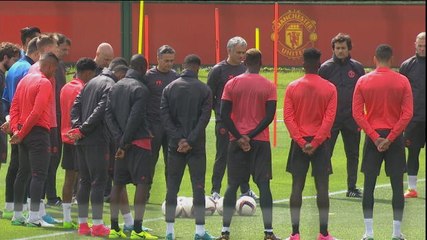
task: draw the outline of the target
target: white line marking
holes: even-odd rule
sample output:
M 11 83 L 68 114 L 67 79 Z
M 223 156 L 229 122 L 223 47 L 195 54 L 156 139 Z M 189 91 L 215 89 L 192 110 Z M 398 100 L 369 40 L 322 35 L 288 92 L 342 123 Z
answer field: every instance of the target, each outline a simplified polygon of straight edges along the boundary
M 342 191 L 338 191 L 329 193 L 329 196 L 337 195 L 340 194 L 345 193 L 348 191 L 346 190 L 340 190 Z M 389 187 L 392 185 L 390 184 L 384 184 L 380 185 L 377 185 L 375 188 L 375 189 L 380 188 Z M 289 202 L 289 198 L 287 199 L 285 199 L 273 201 L 273 203 L 278 203 Z M 313 199 L 317 197 L 315 196 L 306 196 L 302 198 L 305 199 Z M 419 179 L 418 182 L 425 182 L 425 179 Z
M 70 234 L 74 234 L 77 232 L 75 231 L 69 231 L 65 232 L 55 233 L 42 235 L 29 237 L 16 239 L 14 240 L 23 240 L 40 239 Z M 164 220 L 164 217 L 158 217 L 156 218 L 144 219 L 144 222 L 154 222 Z M 344 193 L 348 190 L 340 190 L 342 191 L 338 191 L 329 193 L 329 196 L 336 195 Z M 289 202 L 289 199 L 283 199 L 279 200 L 273 201 L 273 203 L 278 203 Z M 390 187 L 390 184 L 384 184 L 380 185 L 378 185 L 374 188 L 379 188 Z M 302 198 L 305 199 L 313 199 L 317 197 L 315 196 L 306 196 Z M 418 182 L 425 182 L 426 179 L 419 179 Z
M 55 233 L 43 235 L 35 236 L 24 238 L 14 239 L 17 240 L 22 240 L 37 239 L 49 237 L 53 237 L 58 236 L 65 235 L 73 233 L 76 233 L 76 231 L 68 231 L 70 232 L 65 232 Z

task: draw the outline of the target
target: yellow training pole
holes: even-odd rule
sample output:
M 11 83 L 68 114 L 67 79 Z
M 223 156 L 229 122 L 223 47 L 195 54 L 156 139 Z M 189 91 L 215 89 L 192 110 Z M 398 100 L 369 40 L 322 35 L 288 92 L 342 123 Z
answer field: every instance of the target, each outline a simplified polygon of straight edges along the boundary
M 259 45 L 260 44 L 259 37 L 259 28 L 255 28 L 255 48 L 258 50 L 260 50 Z
M 143 39 L 142 34 L 143 36 L 143 29 L 144 23 L 143 25 L 144 13 L 144 1 L 140 1 L 139 22 L 138 42 L 138 53 L 141 54 L 142 54 Z

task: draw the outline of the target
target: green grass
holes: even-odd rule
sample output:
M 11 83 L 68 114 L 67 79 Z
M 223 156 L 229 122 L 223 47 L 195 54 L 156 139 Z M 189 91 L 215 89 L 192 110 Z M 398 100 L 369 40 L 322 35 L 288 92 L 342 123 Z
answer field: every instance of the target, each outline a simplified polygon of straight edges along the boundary
M 333 173 L 330 178 L 330 186 L 331 198 L 330 207 L 329 230 L 336 238 L 352 240 L 360 239 L 364 231 L 364 227 L 361 200 L 345 198 L 346 178 L 345 156 L 341 139 L 339 137 L 335 150 L 333 160 Z M 291 229 L 289 209 L 289 199 L 291 188 L 291 175 L 285 171 L 290 139 L 283 122 L 277 121 L 277 146 L 272 148 L 273 164 L 273 179 L 271 183 L 274 205 L 273 226 L 277 235 L 284 237 L 290 233 Z M 402 232 L 411 240 L 425 239 L 425 212 L 426 208 L 425 199 L 425 152 L 423 148 L 421 155 L 419 178 L 423 180 L 419 183 L 419 198 L 406 200 Z M 374 227 L 375 239 L 391 239 L 392 227 L 391 188 L 383 168 L 377 182 L 378 187 L 375 192 Z M 153 229 L 155 234 L 164 238 L 166 226 L 161 211 L 161 206 L 166 194 L 163 171 L 164 171 L 163 159 L 159 159 L 150 201 L 147 207 L 144 225 Z M 11 226 L 8 220 L 0 219 L 0 239 L 91 239 L 87 237 L 81 237 L 57 227 L 53 229 L 36 229 L 24 227 Z M 301 221 L 301 234 L 304 239 L 314 239 L 318 231 L 318 213 L 315 198 L 310 197 L 315 195 L 315 189 L 312 177 L 308 177 L 303 195 L 307 198 L 303 202 Z M 262 239 L 263 235 L 262 218 L 260 209 L 258 208 L 255 215 L 250 217 L 234 216 L 231 227 L 232 239 L 238 240 Z M 210 193 L 212 170 L 215 152 L 214 122 L 210 121 L 207 130 L 207 159 L 206 192 Z M 303 74 L 298 71 L 279 73 L 277 119 L 282 120 L 283 95 L 285 88 L 289 81 L 299 77 Z M 175 225 L 175 232 L 177 239 L 182 240 L 192 239 L 194 232 L 194 219 L 184 218 L 178 218 Z M 221 216 L 216 213 L 212 216 L 206 217 L 206 228 L 212 235 L 218 235 L 222 226 Z M 185 173 L 179 196 L 192 196 L 189 174 Z M 61 193 L 64 175 L 64 171 L 59 167 L 57 178 L 57 192 Z M 8 164 L 4 164 L 0 172 L 0 190 L 4 189 L 4 180 Z M 62 208 L 48 208 L 47 211 L 62 220 Z M 104 221 L 109 226 L 109 206 L 107 203 L 104 208 Z M 0 191 L 0 210 L 4 205 L 4 191 Z M 359 172 L 358 186 L 363 187 L 363 175 Z M 132 200 L 133 198 L 134 186 L 128 186 L 128 191 Z M 200 78 L 206 82 L 206 71 L 201 71 Z M 273 72 L 262 73 L 269 79 L 273 78 Z M 77 206 L 73 206 L 73 219 L 77 220 L 76 216 Z M 221 194 L 225 192 L 226 176 L 223 181 L 223 188 Z M 251 187 L 258 193 L 255 184 L 251 182 Z M 269 126 L 271 134 L 273 128 Z

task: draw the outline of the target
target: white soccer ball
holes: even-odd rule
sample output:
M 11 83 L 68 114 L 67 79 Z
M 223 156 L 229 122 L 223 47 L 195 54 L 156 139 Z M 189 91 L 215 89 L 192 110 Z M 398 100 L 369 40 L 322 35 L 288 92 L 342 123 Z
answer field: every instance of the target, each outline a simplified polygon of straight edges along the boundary
M 182 208 L 182 212 L 181 216 L 190 218 L 194 216 L 193 198 L 191 197 L 184 197 L 178 202 L 180 203 Z
M 177 204 L 175 212 L 175 217 L 180 217 L 182 214 L 182 207 L 179 203 L 178 201 Z M 165 200 L 162 204 L 161 208 L 162 210 L 163 215 L 166 215 L 166 202 Z
M 182 196 L 178 196 L 177 199 L 177 203 L 180 204 L 181 204 L 182 201 L 188 197 Z
M 255 214 L 256 210 L 256 202 L 252 197 L 246 196 L 241 196 L 236 202 L 236 211 L 239 215 L 244 216 L 250 216 Z
M 222 197 L 220 197 L 216 202 L 216 210 L 218 213 L 218 214 L 222 216 L 223 214 L 223 202 L 224 198 Z
M 216 204 L 214 200 L 209 196 L 205 196 L 205 214 L 206 216 L 210 216 L 213 215 L 216 210 Z

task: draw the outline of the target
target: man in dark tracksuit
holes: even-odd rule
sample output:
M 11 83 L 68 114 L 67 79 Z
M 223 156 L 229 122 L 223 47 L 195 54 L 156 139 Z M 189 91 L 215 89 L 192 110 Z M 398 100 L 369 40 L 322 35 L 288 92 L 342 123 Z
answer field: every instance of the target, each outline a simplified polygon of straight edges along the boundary
M 425 129 L 426 123 L 426 65 L 425 36 L 425 32 L 422 32 L 417 35 L 415 42 L 416 54 L 402 63 L 399 72 L 404 75 L 409 79 L 412 88 L 414 109 L 412 118 L 404 133 L 405 140 L 405 144 L 408 150 L 407 160 L 408 182 L 408 189 L 405 193 L 405 198 L 414 198 L 418 197 L 417 190 L 417 176 L 419 168 L 419 157 L 421 148 L 424 148 L 426 141 Z
M 109 229 L 103 225 L 102 214 L 103 216 L 103 196 L 107 178 L 107 171 L 109 164 L 109 139 L 104 119 L 107 97 L 109 91 L 116 81 L 114 74 L 109 69 L 104 69 L 102 73 L 88 82 L 77 97 L 72 108 L 71 113 L 72 128 L 69 133 L 69 137 L 76 140 L 76 144 L 79 174 L 79 189 L 77 194 L 79 227 L 79 235 L 85 235 L 92 234 L 92 236 L 107 236 L 109 233 Z M 91 200 L 92 210 L 92 229 L 90 229 L 87 222 L 89 202 L 89 196 Z
M 114 57 L 114 50 L 110 44 L 105 42 L 104 42 L 100 44 L 99 44 L 96 51 L 96 55 L 94 59 L 98 67 L 97 68 L 95 72 L 96 76 L 97 75 L 101 74 L 104 68 L 108 68 Z M 104 200 L 107 204 L 110 200 L 110 195 L 112 183 L 112 179 L 109 175 L 108 177 L 106 187 L 104 193 Z M 114 146 L 110 145 L 110 152 L 113 152 Z
M 142 223 L 148 191 L 148 187 L 152 180 L 150 175 L 151 153 L 151 135 L 148 129 L 146 116 L 147 100 L 149 95 L 149 91 L 141 82 L 147 68 L 147 62 L 143 55 L 137 54 L 132 57 L 130 64 L 130 68 L 127 72 L 125 78 L 122 79 L 112 87 L 108 97 L 106 112 L 106 121 L 115 143 L 118 147 L 115 157 L 116 159 L 114 170 L 114 184 L 111 191 L 111 203 L 110 207 L 111 215 L 111 230 L 108 238 L 126 238 L 126 236 L 119 226 L 118 221 L 120 198 L 123 191 L 126 191 L 125 184 L 132 183 L 136 185 L 135 198 L 135 212 L 134 229 L 131 234 L 131 239 L 157 239 L 157 237 L 153 236 L 142 229 Z
M 159 157 L 160 148 L 162 146 L 165 169 L 165 180 L 167 180 L 167 157 L 168 141 L 166 132 L 161 123 L 160 116 L 160 105 L 163 89 L 171 82 L 179 77 L 179 76 L 172 68 L 174 64 L 175 54 L 175 50 L 171 47 L 167 45 L 162 45 L 157 52 L 157 57 L 158 65 L 148 70 L 143 81 L 151 93 L 148 99 L 147 111 L 148 126 L 153 136 L 151 140 L 152 144 L 152 154 L 151 175 L 153 179 L 154 177 L 156 165 Z
M 347 184 L 348 190 L 346 196 L 351 197 L 361 198 L 362 194 L 361 190 L 356 188 L 357 176 L 359 157 L 360 131 L 352 116 L 352 99 L 355 86 L 359 78 L 365 74 L 362 64 L 351 58 L 350 53 L 352 46 L 350 35 L 340 33 L 331 40 L 333 53 L 333 57 L 322 64 L 318 72 L 321 77 L 328 80 L 336 86 L 338 97 L 338 103 L 336 117 L 331 133 L 331 152 L 332 154 L 339 133 L 340 131 L 344 143 L 344 147 L 347 159 Z
M 227 44 L 227 49 L 228 55 L 227 59 L 216 64 L 209 73 L 207 83 L 211 89 L 213 97 L 213 109 L 215 113 L 215 125 L 216 147 L 216 154 L 212 177 L 212 190 L 211 188 L 212 199 L 216 201 L 220 198 L 221 185 L 225 172 L 227 160 L 227 153 L 229 142 L 229 132 L 222 120 L 220 116 L 220 109 L 221 99 L 225 84 L 231 79 L 245 72 L 247 68 L 242 63 L 247 46 L 246 41 L 242 38 L 237 36 L 230 39 Z M 251 191 L 248 183 L 242 183 L 240 187 L 242 195 L 247 195 L 252 197 L 257 200 L 258 196 L 252 191 Z
M 61 47 L 63 48 L 63 44 L 71 45 L 71 40 L 64 35 L 60 33 L 56 33 L 57 41 L 58 46 L 59 50 L 57 55 L 60 60 L 57 70 L 55 74 L 55 95 L 56 111 L 57 127 L 51 129 L 50 133 L 52 150 L 51 159 L 49 167 L 48 174 L 45 185 L 45 190 L 47 201 L 46 205 L 56 206 L 60 206 L 62 203 L 62 199 L 57 195 L 56 184 L 56 175 L 57 171 L 62 155 L 62 143 L 60 127 L 61 125 L 60 95 L 61 88 L 66 84 L 66 72 L 65 65 L 63 61 L 64 57 L 68 56 L 69 51 L 61 51 Z
M 216 239 L 205 231 L 205 184 L 206 162 L 206 152 L 205 148 L 206 136 L 205 130 L 210 118 L 212 106 L 212 95 L 210 89 L 203 83 L 199 80 L 197 75 L 201 62 L 199 57 L 195 55 L 188 55 L 184 60 L 184 71 L 181 77 L 169 84 L 163 91 L 161 102 L 161 117 L 162 123 L 166 130 L 169 138 L 168 155 L 168 174 L 166 204 L 166 221 L 167 225 L 166 236 L 166 240 L 174 240 L 174 231 L 175 211 L 177 203 L 177 197 L 186 165 L 188 164 L 192 183 L 194 212 L 196 227 L 195 240 L 199 240 Z

